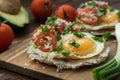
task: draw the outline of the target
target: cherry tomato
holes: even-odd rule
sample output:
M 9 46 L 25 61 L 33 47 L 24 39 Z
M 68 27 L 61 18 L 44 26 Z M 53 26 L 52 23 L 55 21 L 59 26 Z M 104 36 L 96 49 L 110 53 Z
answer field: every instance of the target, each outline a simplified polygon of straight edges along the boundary
M 99 12 L 99 10 L 95 8 L 91 8 L 93 7 L 89 8 L 91 7 L 86 7 L 82 8 L 78 8 L 77 10 L 78 14 L 77 16 L 84 22 L 88 24 L 96 24 L 94 23 L 98 22 L 98 17 L 95 16 L 95 13 Z
M 36 37 L 34 36 L 33 35 L 32 39 L 37 47 L 42 51 L 44 52 L 48 52 L 54 50 L 56 46 L 57 41 L 56 37 L 54 33 L 54 28 L 51 28 L 50 32 L 42 32 L 38 35 Z M 45 45 L 48 45 L 53 47 L 45 47 Z M 35 31 L 36 31 L 36 30 L 35 29 Z M 49 38 L 49 39 L 48 40 L 48 38 Z
M 51 0 L 33 0 L 31 4 L 31 11 L 36 18 L 40 18 L 42 20 L 46 20 L 48 16 L 50 16 L 52 13 L 52 4 Z
M 3 50 L 7 49 L 12 42 L 14 38 L 14 34 L 12 30 L 9 25 L 2 23 L 0 26 L 0 51 L 4 51 Z
M 63 19 L 65 19 L 69 21 L 74 21 L 76 16 L 76 12 L 74 8 L 72 6 L 68 5 L 62 5 L 56 9 L 55 14 L 59 17 Z

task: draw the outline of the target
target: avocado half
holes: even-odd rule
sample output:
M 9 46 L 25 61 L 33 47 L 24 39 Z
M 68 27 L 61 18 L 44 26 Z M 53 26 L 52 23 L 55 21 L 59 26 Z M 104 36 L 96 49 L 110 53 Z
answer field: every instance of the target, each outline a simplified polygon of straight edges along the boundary
M 4 22 L 2 21 L 4 21 L 9 25 L 11 26 L 14 31 L 19 30 L 25 27 L 25 25 L 29 23 L 29 15 L 25 8 L 23 7 L 22 6 L 19 13 L 15 15 L 6 13 L 0 11 L 0 21 Z

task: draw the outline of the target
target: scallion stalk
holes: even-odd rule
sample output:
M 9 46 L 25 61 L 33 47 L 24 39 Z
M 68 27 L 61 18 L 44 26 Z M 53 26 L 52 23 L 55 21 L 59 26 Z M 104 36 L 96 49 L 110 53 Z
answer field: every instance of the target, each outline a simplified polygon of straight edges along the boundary
M 93 72 L 94 80 L 113 80 L 116 76 L 120 75 L 120 23 L 118 23 L 117 25 L 116 23 L 115 30 L 115 35 L 118 43 L 117 50 L 115 57 L 111 60 L 105 64 L 99 67 L 93 69 Z

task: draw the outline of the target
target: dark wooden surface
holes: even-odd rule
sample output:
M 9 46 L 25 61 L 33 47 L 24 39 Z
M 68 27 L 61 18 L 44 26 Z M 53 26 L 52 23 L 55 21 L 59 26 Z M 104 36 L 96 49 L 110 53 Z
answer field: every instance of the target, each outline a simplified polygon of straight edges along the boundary
M 30 23 L 22 32 L 14 34 L 16 35 L 16 37 L 13 44 L 12 43 L 13 47 L 15 43 L 16 44 L 22 42 L 22 40 L 23 40 L 25 35 L 26 35 L 32 31 L 33 31 L 33 29 L 37 27 L 40 23 L 45 23 L 40 21 L 40 20 L 35 19 L 32 15 L 30 11 L 30 4 L 32 0 L 21 0 L 22 5 L 26 7 L 26 8 L 30 14 Z M 2 68 L 0 68 L 0 80 L 35 80 L 31 78 L 29 78 L 27 77 L 14 72 L 9 71 Z M 53 2 L 53 6 L 54 10 L 59 6 L 63 4 L 69 4 L 75 7 L 76 9 L 78 5 L 82 2 L 88 1 L 86 0 L 52 0 Z M 107 1 L 111 4 L 110 5 L 114 7 L 115 8 L 120 9 L 120 0 L 105 0 Z M 120 77 L 119 77 L 115 80 L 120 80 Z

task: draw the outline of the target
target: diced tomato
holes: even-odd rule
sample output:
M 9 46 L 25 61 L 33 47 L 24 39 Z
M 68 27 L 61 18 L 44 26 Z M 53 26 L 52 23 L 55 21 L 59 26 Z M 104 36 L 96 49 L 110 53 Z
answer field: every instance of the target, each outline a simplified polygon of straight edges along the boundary
M 78 14 L 77 17 L 78 17 L 84 22 L 88 24 L 96 24 L 94 23 L 98 22 L 98 17 L 95 16 L 96 13 L 100 11 L 99 10 L 95 8 L 89 7 L 86 7 L 82 8 L 78 8 L 77 10 Z
M 66 26 L 66 25 L 63 21 L 56 29 L 56 31 L 60 34 L 62 34 Z
M 56 37 L 54 33 L 54 29 L 55 28 L 51 27 L 50 32 L 42 32 L 38 35 L 36 36 L 32 36 L 32 40 L 37 47 L 42 51 L 44 52 L 48 52 L 54 50 L 56 46 L 57 41 Z M 51 47 L 45 47 L 45 45 L 49 45 Z M 36 31 L 36 30 L 35 29 L 35 31 Z M 48 40 L 48 38 L 49 38 L 49 39 Z

